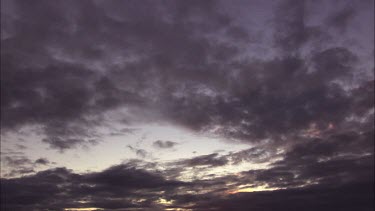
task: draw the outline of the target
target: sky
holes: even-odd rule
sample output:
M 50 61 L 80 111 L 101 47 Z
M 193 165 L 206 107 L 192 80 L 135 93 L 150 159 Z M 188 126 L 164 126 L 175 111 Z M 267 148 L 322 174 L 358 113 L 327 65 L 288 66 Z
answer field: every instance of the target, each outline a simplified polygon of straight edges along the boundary
M 149 210 L 194 211 L 249 211 L 337 210 L 344 211 L 371 211 L 374 207 L 374 0 L 328 0 L 128 0 L 124 1 L 108 0 L 34 0 L 1 0 L 1 210 L 24 211 L 84 211 L 95 210 L 118 211 Z

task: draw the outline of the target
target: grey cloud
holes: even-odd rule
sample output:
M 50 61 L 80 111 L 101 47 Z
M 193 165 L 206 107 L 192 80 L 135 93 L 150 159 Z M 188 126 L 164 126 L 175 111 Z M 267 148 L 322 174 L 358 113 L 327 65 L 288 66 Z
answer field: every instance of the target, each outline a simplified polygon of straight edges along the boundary
M 133 152 L 138 156 L 141 158 L 145 158 L 150 155 L 146 150 L 137 148 L 130 145 L 128 145 L 127 148 Z
M 6 166 L 8 168 L 5 172 L 5 176 L 8 177 L 14 177 L 22 175 L 25 175 L 36 172 L 33 165 L 33 161 L 27 157 L 21 154 L 22 155 L 7 155 L 1 158 L 2 161 L 2 165 Z
M 48 159 L 44 158 L 40 158 L 34 161 L 22 153 L 16 154 L 8 154 L 2 153 L 2 157 L 1 157 L 4 174 L 5 177 L 18 177 L 31 174 L 31 173 L 35 173 L 38 169 L 38 167 L 47 165 L 51 162 Z
M 229 209 L 239 211 L 244 211 L 249 209 L 254 210 L 305 210 L 309 211 L 318 210 L 328 210 L 326 211 L 337 209 L 348 211 L 357 209 L 364 210 L 371 210 L 373 207 L 371 200 L 373 193 L 369 187 L 372 184 L 365 183 L 357 184 L 337 187 L 339 188 L 327 188 L 322 186 L 310 188 L 304 188 L 256 193 L 246 193 L 233 195 L 224 200 L 213 200 L 201 206 L 197 206 L 196 210 L 203 210 L 209 207 L 216 207 L 216 210 L 227 210 Z
M 24 156 L 15 156 L 9 157 L 11 156 L 6 156 L 4 161 L 9 165 L 12 166 L 18 166 L 32 163 L 32 161 L 28 158 Z
M 232 164 L 238 164 L 241 162 L 248 161 L 246 162 L 256 163 L 269 162 L 271 158 L 275 157 L 276 152 L 274 151 L 276 150 L 268 149 L 263 149 L 259 147 L 254 147 L 248 149 L 237 152 L 232 152 L 227 155 L 228 158 L 230 158 Z
M 356 133 L 342 134 L 336 134 L 329 136 L 325 139 L 313 139 L 301 140 L 285 154 L 283 159 L 272 164 L 270 169 L 257 171 L 249 171 L 249 173 L 255 175 L 257 181 L 266 181 L 269 185 L 277 187 L 292 186 L 297 186 L 302 185 L 308 181 L 312 184 L 317 183 L 321 185 L 332 186 L 336 184 L 342 184 L 347 182 L 364 181 L 371 181 L 374 175 L 373 173 L 374 163 L 372 151 L 374 147 L 368 146 L 369 142 L 373 141 L 373 136 L 374 130 L 361 134 Z
M 304 0 L 302 1 L 294 0 L 286 0 L 282 1 L 279 1 L 274 13 L 273 21 L 274 39 L 274 48 L 281 50 L 285 54 L 300 54 L 302 49 L 309 43 L 314 43 L 314 45 L 319 45 L 319 44 L 331 39 L 331 37 L 326 31 L 322 29 L 320 25 L 310 25 L 308 22 L 311 17 L 311 13 L 310 9 L 307 5 L 314 4 Z
M 45 158 L 40 158 L 36 160 L 35 163 L 39 165 L 47 165 L 51 162 L 47 159 Z
M 363 56 L 355 43 L 373 44 L 373 40 L 356 40 L 349 44 L 352 18 L 360 16 L 356 8 L 334 8 L 333 4 L 325 8 L 330 15 L 323 17 L 310 11 L 311 1 L 287 0 L 278 4 L 268 25 L 260 29 L 266 36 L 262 38 L 262 48 L 270 50 L 264 57 L 251 46 L 259 41 L 250 37 L 253 29 L 237 22 L 226 13 L 220 1 L 144 1 L 39 1 L 33 2 L 4 0 L 1 9 L 2 32 L 1 47 L 1 133 L 15 133 L 23 126 L 38 126 L 41 130 L 42 142 L 61 152 L 94 144 L 102 138 L 96 128 L 114 123 L 105 113 L 126 110 L 134 117 L 121 119 L 123 124 L 165 122 L 209 135 L 217 135 L 231 143 L 248 143 L 256 145 L 246 150 L 224 154 L 216 153 L 172 161 L 164 172 L 156 170 L 158 163 L 142 166 L 126 164 L 115 166 L 99 172 L 76 174 L 64 168 L 52 169 L 31 175 L 33 165 L 47 163 L 43 160 L 33 161 L 26 157 L 8 157 L 3 161 L 14 167 L 12 175 L 30 175 L 11 179 L 1 179 L 3 208 L 7 210 L 57 210 L 68 207 L 94 206 L 108 210 L 135 208 L 155 210 L 175 207 L 157 205 L 156 201 L 161 197 L 175 201 L 175 206 L 194 210 L 273 210 L 277 209 L 298 210 L 372 210 L 373 191 L 367 188 L 373 186 L 373 141 L 374 77 L 360 78 L 364 71 L 373 73 L 373 67 L 364 67 Z M 189 183 L 176 180 L 186 169 L 205 170 L 244 162 L 261 163 L 271 161 L 266 169 L 247 170 L 236 175 L 210 175 L 203 179 L 195 178 Z M 234 188 L 248 184 L 287 189 L 270 192 L 226 194 Z M 128 146 L 141 159 L 149 155 L 144 149 Z M 160 148 L 173 147 L 174 143 L 162 140 L 154 144 Z M 313 4 L 317 11 L 325 4 Z M 371 24 L 373 20 L 363 20 L 366 27 Z M 332 27 L 347 32 L 338 34 Z M 90 201 L 82 206 L 77 200 Z M 127 133 L 132 131 L 121 130 L 114 132 Z M 267 8 L 274 4 L 263 3 Z M 237 3 L 252 6 L 248 2 Z M 256 19 L 258 14 L 249 14 Z M 277 149 L 282 149 L 282 153 L 277 154 Z
M 158 118 L 196 130 L 205 132 L 212 131 L 223 136 L 248 141 L 257 141 L 268 138 L 277 140 L 281 136 L 290 136 L 316 122 L 321 125 L 338 124 L 353 112 L 351 106 L 354 96 L 332 82 L 350 80 L 355 73 L 359 58 L 347 47 L 335 47 L 319 50 L 314 49 L 307 55 L 283 53 L 278 57 L 261 60 L 244 60 L 236 57 L 244 53 L 229 42 L 234 37 L 246 37 L 246 31 L 218 11 L 219 2 L 195 3 L 187 5 L 180 1 L 163 5 L 151 3 L 146 8 L 133 2 L 122 3 L 112 2 L 78 2 L 70 19 L 61 10 L 75 6 L 71 1 L 60 8 L 46 2 L 36 6 L 16 2 L 12 4 L 45 34 L 46 39 L 32 35 L 27 39 L 19 32 L 4 40 L 2 71 L 2 128 L 10 128 L 30 124 L 40 124 L 44 126 L 47 143 L 59 143 L 65 140 L 88 140 L 95 136 L 95 127 L 105 124 L 102 114 L 118 108 L 128 108 L 145 121 L 154 121 Z M 304 21 L 306 5 L 301 1 L 283 1 L 277 9 L 274 25 L 277 31 L 275 40 L 284 49 L 298 49 L 314 35 Z M 16 63 L 23 55 L 40 56 L 40 66 L 24 58 L 25 65 Z M 41 20 L 37 13 L 46 10 L 55 12 L 51 20 Z M 31 54 L 28 49 L 32 43 L 39 43 L 45 48 L 39 48 L 38 52 Z M 10 23 L 26 31 L 32 29 L 6 16 Z M 102 47 L 96 50 L 93 57 L 83 55 L 90 54 L 92 43 Z M 68 149 L 79 142 L 66 141 L 66 146 L 54 147 Z M 24 44 L 14 48 L 12 43 L 24 39 Z M 144 115 L 143 110 L 149 111 L 157 117 Z M 47 49 L 55 49 L 55 53 L 46 54 Z M 54 24 L 61 24 L 61 28 L 53 28 Z M 23 50 L 23 54 L 13 49 Z M 164 9 L 172 13 L 163 13 Z M 102 61 L 94 65 L 93 61 Z M 115 62 L 110 58 L 118 58 Z
M 177 142 L 169 141 L 158 140 L 154 142 L 153 145 L 155 147 L 164 149 L 169 148 L 171 148 L 178 144 Z
M 77 201 L 91 199 L 84 205 L 86 206 L 102 208 L 112 210 L 119 208 L 123 209 L 128 208 L 151 208 L 155 206 L 151 201 L 158 201 L 160 190 L 170 191 L 180 186 L 184 186 L 184 182 L 174 181 L 167 181 L 162 177 L 154 173 L 132 167 L 133 166 L 124 164 L 111 167 L 101 172 L 82 174 L 75 174 L 64 168 L 58 168 L 40 172 L 31 176 L 14 179 L 1 179 L 2 191 L 1 198 L 4 203 L 2 203 L 2 209 L 12 209 L 23 210 L 32 209 L 36 210 L 41 209 L 51 209 L 58 210 L 70 207 L 81 207 Z M 135 202 L 146 197 L 146 201 Z M 147 190 L 147 192 L 140 192 L 137 190 Z
M 26 146 L 21 144 L 17 144 L 16 147 L 21 150 L 27 149 L 27 147 Z
M 183 167 L 186 167 L 204 166 L 213 167 L 222 166 L 227 164 L 228 162 L 227 158 L 221 156 L 220 157 L 218 153 L 215 153 L 211 154 L 199 156 L 198 156 L 188 159 L 180 160 L 182 161 L 178 161 L 174 164 L 185 166 Z
M 357 12 L 354 4 L 348 4 L 348 5 L 336 12 L 327 17 L 326 22 L 329 25 L 339 30 L 341 31 L 339 32 L 345 32 L 350 22 L 355 16 Z
M 86 180 L 90 183 L 98 185 L 107 185 L 112 186 L 115 188 L 133 189 L 154 188 L 182 185 L 184 183 L 172 181 L 166 181 L 163 177 L 140 169 L 136 169 L 133 167 L 125 165 L 117 165 L 119 166 L 114 166 L 102 172 L 86 175 Z
M 65 139 L 58 137 L 49 137 L 51 138 L 46 138 L 41 141 L 48 144 L 49 144 L 52 149 L 56 149 L 60 151 L 61 152 L 63 152 L 68 149 L 72 149 L 77 147 L 78 146 L 88 146 L 97 144 L 97 141 L 92 139 L 91 140 L 77 139 L 71 138 Z
M 110 135 L 113 136 L 119 136 L 132 134 L 136 133 L 136 131 L 140 130 L 137 128 L 123 128 L 119 130 L 113 128 L 113 129 L 111 130 L 116 132 L 111 132 Z
M 277 205 L 286 208 L 297 207 L 302 209 L 306 203 L 310 203 L 314 209 L 319 208 L 325 210 L 335 209 L 342 206 L 343 200 L 356 199 L 350 201 L 351 205 L 345 205 L 349 211 L 353 206 L 360 207 L 365 210 L 373 207 L 370 199 L 373 195 L 372 187 L 373 181 L 369 169 L 373 164 L 373 157 L 351 158 L 338 159 L 321 162 L 301 159 L 301 166 L 288 162 L 294 152 L 323 155 L 331 154 L 311 150 L 307 145 L 304 149 L 302 144 L 290 151 L 284 161 L 277 163 L 269 169 L 254 170 L 226 176 L 188 182 L 183 182 L 171 179 L 165 179 L 166 174 L 157 170 L 145 170 L 138 166 L 139 162 L 132 162 L 113 166 L 102 171 L 82 174 L 76 174 L 64 168 L 51 169 L 28 176 L 10 179 L 1 179 L 2 189 L 2 208 L 22 210 L 31 209 L 62 209 L 68 207 L 80 207 L 80 201 L 86 200 L 84 207 L 95 207 L 110 210 L 133 208 L 146 209 L 154 209 L 158 206 L 165 209 L 170 207 L 198 210 L 212 209 L 217 210 L 224 210 L 237 204 L 234 208 L 238 210 L 246 210 L 250 207 L 260 210 L 273 210 Z M 228 193 L 245 184 L 264 185 L 274 188 L 288 188 L 281 190 L 248 193 Z M 172 201 L 174 205 L 157 205 L 156 201 L 160 198 Z M 325 178 L 317 183 L 306 183 L 307 179 L 312 180 Z M 296 197 L 305 202 L 300 204 L 295 202 Z M 315 197 L 321 198 L 325 202 L 315 201 Z M 269 198 L 281 198 L 275 201 Z M 19 203 L 21 198 L 23 203 Z
M 62 1 L 55 4 L 41 0 L 34 5 L 19 1 L 15 1 L 5 5 L 12 12 L 2 13 L 2 19 L 6 20 L 9 37 L 2 40 L 2 81 L 2 106 L 2 128 L 11 130 L 17 127 L 33 124 L 45 126 L 46 130 L 66 129 L 72 131 L 77 124 L 86 131 L 78 136 L 92 135 L 94 127 L 102 123 L 101 113 L 120 107 L 147 107 L 153 95 L 164 91 L 157 87 L 159 82 L 164 83 L 172 78 L 201 80 L 196 73 L 189 73 L 185 69 L 192 69 L 191 65 L 195 64 L 202 67 L 197 73 L 202 73 L 208 54 L 216 49 L 228 49 L 223 43 L 218 48 L 204 36 L 227 27 L 230 23 L 224 16 L 217 12 L 215 1 L 193 3 L 186 5 L 182 1 L 161 5 L 151 2 L 145 7 L 133 2 L 122 3 L 114 2 L 82 2 Z M 53 136 L 47 131 L 47 139 L 71 140 L 80 138 L 69 135 Z M 104 67 L 106 73 L 103 77 L 96 67 Z M 182 74 L 177 74 L 167 70 L 176 67 Z M 231 55 L 218 53 L 220 60 Z M 171 11 L 170 17 L 161 11 Z M 52 18 L 41 18 L 40 14 L 44 14 Z M 143 53 L 145 49 L 150 52 L 149 56 Z M 121 12 L 117 9 L 122 8 L 125 12 Z M 66 15 L 65 10 L 72 11 Z M 117 61 L 110 60 L 118 57 Z
M 254 141 L 266 138 L 278 138 L 274 136 L 288 135 L 307 127 L 312 123 L 326 124 L 330 121 L 337 123 L 341 122 L 351 111 L 349 107 L 353 100 L 342 88 L 330 83 L 337 77 L 345 77 L 345 72 L 350 66 L 342 65 L 337 58 L 348 50 L 340 49 L 333 49 L 327 53 L 332 53 L 332 60 L 324 61 L 316 61 L 320 68 L 311 74 L 307 72 L 308 67 L 305 61 L 300 58 L 288 58 L 262 62 L 261 61 L 248 64 L 241 64 L 238 68 L 236 80 L 230 83 L 229 89 L 225 89 L 231 94 L 227 96 L 204 96 L 190 90 L 193 93 L 185 92 L 185 97 L 175 97 L 171 96 L 166 99 L 167 104 L 165 114 L 170 116 L 173 121 L 178 121 L 188 127 L 199 130 L 209 130 L 216 127 L 216 132 L 225 136 Z M 289 83 L 279 83 L 285 80 Z

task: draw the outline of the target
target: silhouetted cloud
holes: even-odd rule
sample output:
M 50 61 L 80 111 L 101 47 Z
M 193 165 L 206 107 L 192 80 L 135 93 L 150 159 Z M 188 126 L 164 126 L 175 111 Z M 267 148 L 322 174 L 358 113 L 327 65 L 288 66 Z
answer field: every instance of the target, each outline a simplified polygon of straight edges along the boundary
M 96 207 L 109 209 L 135 207 L 142 208 L 147 208 L 153 206 L 150 202 L 158 199 L 161 190 L 165 191 L 169 191 L 186 184 L 182 182 L 166 180 L 162 177 L 154 173 L 139 169 L 137 169 L 133 166 L 124 164 L 111 167 L 101 172 L 84 174 L 75 174 L 65 168 L 58 168 L 40 172 L 34 175 L 17 179 L 1 179 L 2 192 L 1 195 L 3 203 L 1 207 L 7 210 L 10 209 L 24 210 L 29 209 L 59 209 L 68 208 L 69 206 L 80 207 L 79 201 L 91 198 L 84 206 Z M 140 200 L 145 198 L 145 201 Z M 136 202 L 138 200 L 142 201 Z
M 110 210 L 131 208 L 150 209 L 158 207 L 165 208 L 184 208 L 196 210 L 205 210 L 209 209 L 224 210 L 230 207 L 239 210 L 245 210 L 251 208 L 262 210 L 272 210 L 281 205 L 284 209 L 298 208 L 330 210 L 341 208 L 350 210 L 355 206 L 365 210 L 373 206 L 371 198 L 373 194 L 373 174 L 368 176 L 368 168 L 373 168 L 373 157 L 369 158 L 334 160 L 319 162 L 303 161 L 299 167 L 287 162 L 289 158 L 268 169 L 250 171 L 228 176 L 213 178 L 209 180 L 196 180 L 189 182 L 164 179 L 163 172 L 152 170 L 144 170 L 131 163 L 116 165 L 102 171 L 82 174 L 76 174 L 64 168 L 58 168 L 39 172 L 34 175 L 18 178 L 1 180 L 2 188 L 2 206 L 7 209 L 61 209 L 69 207 L 95 207 Z M 254 183 L 258 185 L 266 185 L 272 188 L 281 188 L 280 190 L 257 192 L 250 193 L 232 192 L 239 185 Z M 160 198 L 171 202 L 171 204 L 160 204 Z M 326 178 L 318 183 L 314 183 L 322 178 Z M 361 176 L 356 179 L 352 176 Z M 322 165 L 313 168 L 314 165 Z

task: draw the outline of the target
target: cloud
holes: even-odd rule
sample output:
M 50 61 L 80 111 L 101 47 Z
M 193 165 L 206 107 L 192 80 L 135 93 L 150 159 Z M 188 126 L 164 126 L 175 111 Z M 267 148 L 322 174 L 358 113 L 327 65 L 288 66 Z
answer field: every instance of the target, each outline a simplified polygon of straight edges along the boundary
M 18 166 L 32 163 L 32 161 L 26 157 L 24 156 L 17 156 L 9 157 L 11 156 L 6 156 L 5 159 L 5 161 L 8 165 L 13 166 Z
M 93 145 L 97 144 L 97 141 L 95 140 L 87 140 L 77 139 L 71 138 L 65 139 L 58 137 L 50 137 L 52 138 L 47 138 L 42 140 L 42 142 L 47 143 L 49 144 L 52 149 L 57 149 L 61 152 L 63 152 L 68 149 L 76 148 L 78 146 L 82 146 Z
M 132 116 L 123 115 L 122 122 L 130 123 L 167 121 L 194 130 L 209 133 L 216 133 L 225 137 L 254 142 L 266 139 L 278 139 L 282 136 L 290 136 L 314 123 L 321 125 L 330 122 L 336 125 L 350 115 L 354 96 L 342 87 L 332 83 L 339 81 L 350 81 L 357 70 L 359 58 L 349 46 L 341 46 L 334 43 L 324 48 L 313 48 L 305 43 L 312 42 L 325 43 L 320 31 L 329 32 L 324 26 L 314 27 L 309 24 L 310 12 L 303 1 L 282 1 L 275 9 L 275 16 L 271 25 L 276 31 L 272 42 L 282 50 L 273 57 L 262 59 L 243 59 L 247 52 L 234 45 L 233 39 L 246 40 L 250 31 L 234 21 L 230 16 L 219 9 L 222 5 L 216 1 L 190 3 L 174 2 L 160 5 L 153 2 L 146 7 L 131 2 L 60 2 L 56 4 L 41 1 L 35 6 L 16 1 L 5 5 L 15 14 L 4 13 L 7 25 L 6 30 L 9 36 L 3 40 L 2 67 L 2 128 L 10 130 L 27 125 L 41 125 L 45 135 L 45 143 L 52 144 L 51 149 L 71 149 L 92 139 L 101 140 L 96 128 L 114 123 L 105 113 L 127 110 Z M 46 20 L 40 17 L 41 12 L 54 17 Z M 286 53 L 298 52 L 303 48 L 309 53 Z M 14 21 L 15 16 L 25 21 Z M 68 16 L 65 10 L 72 11 Z
M 33 161 L 21 153 L 20 155 L 6 155 L 0 159 L 2 159 L 2 165 L 6 166 L 8 168 L 1 171 L 4 171 L 4 175 L 8 177 L 13 177 L 17 176 L 30 174 L 35 172 L 35 169 L 33 165 Z
M 332 14 L 328 17 L 327 16 L 326 22 L 329 26 L 333 27 L 341 31 L 341 32 L 345 32 L 350 22 L 355 16 L 357 12 L 357 11 L 354 4 L 353 6 L 351 3 L 351 5 L 347 5 L 347 6 Z
M 367 210 L 373 209 L 373 204 L 370 199 L 373 197 L 373 193 L 370 188 L 371 184 L 365 183 L 352 185 L 344 186 L 336 188 L 319 187 L 307 188 L 303 188 L 287 190 L 272 191 L 260 193 L 255 192 L 253 193 L 246 193 L 236 194 L 224 200 L 214 200 L 213 202 L 209 202 L 205 205 L 200 207 L 198 206 L 195 210 L 203 210 L 208 207 L 216 207 L 216 210 L 225 210 L 232 209 L 238 211 L 244 211 L 249 209 L 254 210 L 301 210 L 322 210 L 326 211 L 334 209 L 347 210 L 347 211 L 356 209 Z
M 139 149 L 134 147 L 130 145 L 128 145 L 127 148 L 131 150 L 131 151 L 136 153 L 136 155 L 142 158 L 147 158 L 145 157 L 149 156 L 149 154 L 146 150 L 142 149 Z
M 103 172 L 90 174 L 86 175 L 86 180 L 90 183 L 97 185 L 103 185 L 126 190 L 129 189 L 150 189 L 164 187 L 164 188 L 176 186 L 184 184 L 182 182 L 172 181 L 166 181 L 163 177 L 156 174 L 151 173 L 144 170 L 133 168 L 135 167 L 124 165 L 118 165 L 107 169 Z
M 158 140 L 154 142 L 153 145 L 155 147 L 163 149 L 170 148 L 174 147 L 177 143 L 178 144 L 177 142 L 169 141 Z
M 4 164 L 8 167 L 5 178 L 1 179 L 2 207 L 6 210 L 58 210 L 69 207 L 98 207 L 106 210 L 147 209 L 151 210 L 180 208 L 195 210 L 310 210 L 372 210 L 373 191 L 368 188 L 373 186 L 374 146 L 374 90 L 373 63 L 367 61 L 367 48 L 374 42 L 363 33 L 373 21 L 364 18 L 363 14 L 374 14 L 360 3 L 340 4 L 293 0 L 262 3 L 259 12 L 242 14 L 235 9 L 251 7 L 250 2 L 238 1 L 231 6 L 219 1 L 139 1 L 54 1 L 40 0 L 33 2 L 3 0 L 1 10 L 1 124 L 2 134 L 15 135 L 20 133 L 20 129 L 29 127 L 50 149 L 62 152 L 91 146 L 105 141 L 100 129 L 125 128 L 111 130 L 110 135 L 123 135 L 135 132 L 134 125 L 167 123 L 206 136 L 213 136 L 232 144 L 249 144 L 247 149 L 224 154 L 214 153 L 174 160 L 164 163 L 135 160 L 99 171 L 79 174 L 65 168 L 36 171 L 42 167 L 48 167 L 50 157 L 34 160 L 21 153 L 4 154 Z M 154 139 L 153 146 L 160 150 L 174 147 L 178 142 Z M 127 147 L 141 159 L 152 157 L 148 151 L 126 143 Z M 235 168 L 243 163 L 262 166 L 255 169 L 238 170 L 235 174 L 225 172 L 227 167 Z M 270 188 L 258 193 L 240 193 L 241 188 L 260 188 Z M 250 18 L 260 25 L 247 25 Z M 26 149 L 17 143 L 12 142 L 18 149 Z M 254 34 L 265 35 L 258 38 Z
M 185 159 L 176 162 L 177 165 L 181 165 L 185 167 L 205 166 L 212 167 L 227 165 L 228 161 L 225 157 L 219 156 L 219 154 L 217 153 L 213 153 L 213 154 L 198 156 L 189 159 Z
M 27 147 L 21 144 L 17 144 L 16 146 L 19 150 L 23 150 L 27 149 Z
M 254 147 L 247 149 L 237 152 L 232 152 L 227 155 L 227 157 L 231 160 L 232 164 L 238 164 L 242 162 L 260 163 L 265 162 L 269 162 L 272 158 L 276 156 L 276 154 L 275 150 L 271 149 L 266 149 L 259 147 Z
M 160 190 L 169 191 L 186 184 L 176 181 L 167 181 L 162 177 L 154 173 L 139 169 L 134 168 L 134 166 L 124 164 L 111 167 L 101 172 L 82 174 L 82 175 L 73 173 L 65 168 L 58 168 L 40 172 L 31 176 L 15 179 L 1 179 L 2 190 L 2 208 L 22 210 L 31 209 L 61 209 L 71 207 L 80 207 L 80 201 L 87 201 L 83 206 L 97 207 L 110 210 L 118 208 L 134 208 L 139 207 L 147 208 L 154 205 L 149 202 L 158 200 Z M 135 202 L 146 197 L 145 201 Z M 148 190 L 145 192 L 139 192 L 139 190 Z
M 2 129 L 12 131 L 26 125 L 42 125 L 48 143 L 66 142 L 62 148 L 66 149 L 73 148 L 77 142 L 72 141 L 95 134 L 95 127 L 105 124 L 104 113 L 121 107 L 138 110 L 134 108 L 148 109 L 155 96 L 160 100 L 159 93 L 166 92 L 158 85 L 169 78 L 174 78 L 178 81 L 187 79 L 200 80 L 198 75 L 206 65 L 207 54 L 211 55 L 210 51 L 222 51 L 230 48 L 224 43 L 212 43 L 204 36 L 214 33 L 230 25 L 230 20 L 216 10 L 216 1 L 197 2 L 186 5 L 180 1 L 161 5 L 154 2 L 148 3 L 147 12 L 143 4 L 127 2 L 118 3 L 114 2 L 72 2 L 60 1 L 55 4 L 40 0 L 36 5 L 15 1 L 6 3 L 3 9 L 10 12 L 1 13 L 5 23 L 4 32 L 7 36 L 2 41 L 2 67 L 1 89 Z M 191 69 L 194 64 L 203 67 L 199 70 L 189 73 L 183 69 Z M 165 70 L 182 65 L 177 72 L 185 72 L 185 75 Z M 223 60 L 235 53 L 235 49 L 232 53 L 220 54 Z M 50 134 L 51 130 L 67 131 L 62 134 Z M 52 18 L 41 18 L 41 12 Z M 144 54 L 145 50 L 150 52 L 149 56 Z M 72 11 L 69 15 L 63 11 Z M 62 149 L 59 144 L 55 149 Z M 198 36 L 190 36 L 191 32 Z M 242 31 L 243 37 L 246 32 Z M 176 85 L 170 84 L 171 88 Z
M 29 175 L 36 172 L 41 169 L 39 167 L 48 165 L 50 162 L 48 159 L 44 158 L 40 158 L 34 161 L 28 157 L 23 154 L 25 153 L 8 153 L 6 154 L 2 154 L 1 161 L 2 159 L 2 176 L 5 177 L 18 177 L 22 176 Z
M 135 208 L 143 209 L 170 208 L 183 208 L 195 210 L 225 210 L 231 207 L 237 210 L 246 210 L 250 208 L 257 210 L 273 210 L 280 205 L 284 209 L 299 208 L 329 210 L 339 208 L 350 210 L 354 207 L 359 207 L 364 210 L 373 208 L 372 200 L 373 194 L 372 186 L 373 182 L 369 169 L 373 164 L 373 157 L 351 158 L 339 158 L 323 161 L 301 158 L 298 164 L 291 162 L 291 157 L 297 150 L 302 152 L 309 150 L 309 146 L 301 150 L 299 146 L 292 149 L 283 161 L 277 162 L 268 169 L 262 169 L 242 172 L 235 174 L 207 179 L 197 179 L 190 182 L 184 182 L 173 179 L 166 179 L 167 173 L 154 169 L 145 170 L 139 162 L 130 162 L 113 166 L 102 171 L 87 173 L 77 174 L 65 168 L 57 168 L 39 172 L 33 175 L 10 179 L 1 179 L 2 189 L 2 208 L 23 210 L 30 209 L 61 209 L 69 207 L 95 207 L 108 210 Z M 232 192 L 249 183 L 254 187 L 266 185 L 277 190 L 247 193 L 243 192 Z M 168 205 L 159 203 L 161 198 L 172 203 Z M 326 155 L 331 154 L 312 151 L 313 154 Z M 316 180 L 324 179 L 316 183 Z
M 35 163 L 39 165 L 47 165 L 51 162 L 47 159 L 45 158 L 40 158 L 36 160 Z

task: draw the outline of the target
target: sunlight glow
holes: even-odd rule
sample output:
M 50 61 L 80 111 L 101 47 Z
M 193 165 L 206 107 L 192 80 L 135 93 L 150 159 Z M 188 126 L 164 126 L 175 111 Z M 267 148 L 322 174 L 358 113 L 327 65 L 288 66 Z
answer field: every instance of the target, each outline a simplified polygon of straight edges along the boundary
M 161 198 L 156 202 L 163 205 L 172 205 L 173 204 L 173 200 L 167 200 L 163 198 Z
M 234 194 L 242 192 L 252 192 L 269 191 L 278 190 L 281 188 L 270 188 L 265 185 L 261 186 L 253 187 L 249 187 L 246 185 L 244 185 L 239 186 L 239 189 L 230 191 L 228 193 L 230 194 Z

